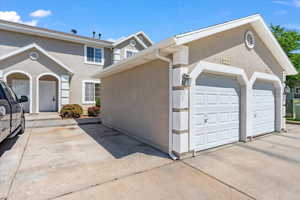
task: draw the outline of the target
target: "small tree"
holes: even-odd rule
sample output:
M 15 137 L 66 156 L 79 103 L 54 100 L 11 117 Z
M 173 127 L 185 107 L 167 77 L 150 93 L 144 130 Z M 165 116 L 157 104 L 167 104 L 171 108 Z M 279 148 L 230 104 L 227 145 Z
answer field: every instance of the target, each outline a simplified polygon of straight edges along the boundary
M 282 48 L 285 52 L 297 70 L 298 71 L 300 71 L 300 35 L 298 31 L 292 30 L 285 29 L 285 28 L 278 25 L 277 26 L 271 25 L 271 30 L 275 37 L 278 41 Z M 300 85 L 300 76 L 298 73 L 297 75 L 287 76 L 286 84 L 290 87 L 294 87 L 295 86 Z

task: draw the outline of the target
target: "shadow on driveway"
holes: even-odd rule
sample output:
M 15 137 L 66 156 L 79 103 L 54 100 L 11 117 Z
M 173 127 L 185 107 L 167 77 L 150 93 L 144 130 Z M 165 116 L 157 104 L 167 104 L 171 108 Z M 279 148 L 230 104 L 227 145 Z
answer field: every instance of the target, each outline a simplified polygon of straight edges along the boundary
M 168 155 L 164 153 L 159 150 L 157 150 L 147 144 L 141 142 L 134 138 L 124 134 L 118 131 L 111 129 L 99 124 L 99 125 L 94 126 L 86 125 L 79 125 L 80 128 L 95 141 L 102 147 L 106 149 L 112 156 L 117 159 L 125 157 L 131 154 L 139 153 L 166 158 L 168 158 Z

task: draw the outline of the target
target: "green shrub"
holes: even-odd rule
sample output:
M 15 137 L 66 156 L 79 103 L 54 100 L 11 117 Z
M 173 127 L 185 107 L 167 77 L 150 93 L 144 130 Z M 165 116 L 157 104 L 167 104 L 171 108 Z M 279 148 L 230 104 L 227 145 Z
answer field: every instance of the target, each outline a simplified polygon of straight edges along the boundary
M 100 98 L 96 98 L 96 106 L 99 107 L 101 106 L 101 102 Z
M 100 107 L 96 106 L 92 106 L 94 107 L 89 107 L 88 110 L 88 115 L 91 116 L 97 116 L 100 112 Z
M 76 104 L 66 104 L 68 105 L 64 105 L 61 110 L 60 113 L 61 116 L 67 118 L 79 118 L 83 113 L 83 109 L 80 105 Z

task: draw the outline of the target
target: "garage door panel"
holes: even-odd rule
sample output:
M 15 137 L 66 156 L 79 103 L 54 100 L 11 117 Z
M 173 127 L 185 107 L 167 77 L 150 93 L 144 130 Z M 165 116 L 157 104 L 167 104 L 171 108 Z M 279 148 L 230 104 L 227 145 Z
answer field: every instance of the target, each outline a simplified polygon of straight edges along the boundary
M 211 113 L 215 112 L 216 113 L 221 111 L 222 112 L 239 112 L 239 105 L 215 105 L 213 106 L 195 106 L 194 105 L 193 110 L 194 108 L 197 113 Z
M 275 131 L 275 96 L 274 91 L 275 91 L 273 86 L 271 83 L 261 82 L 256 82 L 253 87 L 253 110 L 252 114 L 253 118 L 253 136 L 262 135 L 260 134 L 270 133 Z
M 240 122 L 240 87 L 237 80 L 230 78 L 205 74 L 203 74 L 196 79 L 196 84 L 193 89 L 192 98 L 193 98 L 192 113 L 192 123 L 191 146 L 193 149 L 200 150 L 217 146 L 237 141 L 239 140 L 239 134 L 240 130 L 239 126 Z

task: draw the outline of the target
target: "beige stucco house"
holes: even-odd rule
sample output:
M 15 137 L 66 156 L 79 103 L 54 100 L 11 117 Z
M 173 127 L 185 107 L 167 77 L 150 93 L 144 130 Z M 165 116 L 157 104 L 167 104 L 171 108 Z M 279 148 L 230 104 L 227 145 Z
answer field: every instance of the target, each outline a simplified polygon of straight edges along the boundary
M 166 152 L 174 159 L 202 150 L 239 141 L 245 141 L 252 137 L 272 132 L 280 132 L 284 127 L 284 113 L 283 91 L 286 76 L 298 73 L 283 51 L 260 15 L 254 15 L 248 17 L 174 36 L 160 42 L 130 58 L 118 62 L 96 74 L 102 81 L 102 120 L 105 125 L 115 128 L 134 136 Z
M 26 111 L 32 113 L 59 111 L 62 105 L 71 103 L 83 105 L 85 107 L 93 105 L 100 94 L 100 80 L 92 77 L 96 73 L 116 62 L 133 55 L 140 51 L 145 49 L 152 45 L 152 41 L 141 31 L 115 42 L 101 40 L 94 37 L 87 37 L 79 36 L 75 34 L 59 32 L 47 29 L 29 26 L 22 24 L 9 22 L 0 20 L 0 79 L 6 80 L 18 95 L 25 95 L 29 97 L 29 102 L 24 105 Z

